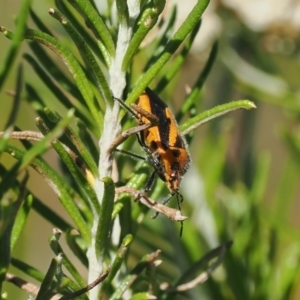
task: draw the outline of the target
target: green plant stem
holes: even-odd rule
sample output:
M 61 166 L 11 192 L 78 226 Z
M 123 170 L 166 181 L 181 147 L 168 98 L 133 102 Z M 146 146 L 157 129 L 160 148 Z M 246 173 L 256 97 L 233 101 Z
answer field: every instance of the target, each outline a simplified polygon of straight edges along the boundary
M 95 216 L 93 221 L 92 236 L 92 241 L 87 254 L 90 267 L 92 263 L 93 267 L 89 269 L 89 282 L 92 282 L 102 273 L 105 253 L 108 246 L 108 242 L 109 232 L 111 224 L 111 220 L 114 201 L 114 184 L 111 178 L 107 177 L 101 180 L 104 186 L 103 191 L 101 210 Z M 91 299 L 96 299 L 100 288 L 101 287 L 97 286 L 91 292 Z
M 111 226 L 112 214 L 114 203 L 115 192 L 115 188 L 114 183 L 112 179 L 108 177 L 102 179 L 104 185 L 104 192 L 103 199 L 100 212 L 99 212 L 99 221 L 96 234 L 95 240 L 96 244 L 95 243 L 96 250 L 95 248 L 97 258 L 99 257 L 103 257 L 108 250 L 109 242 L 109 234 Z
M 119 9 L 118 12 L 119 21 L 118 28 L 118 33 L 115 54 L 112 58 L 110 66 L 109 65 L 110 88 L 114 97 L 121 98 L 127 83 L 126 80 L 126 72 L 122 70 L 122 64 L 129 45 L 132 34 L 132 29 L 128 23 L 128 14 L 132 21 L 139 15 L 140 7 L 140 1 L 133 1 L 131 2 L 127 2 L 128 7 L 123 10 Z M 98 168 L 100 176 L 100 179 L 104 177 L 111 177 L 112 173 L 112 158 L 109 149 L 113 142 L 121 132 L 121 125 L 119 121 L 119 103 L 114 101 L 113 107 L 107 106 L 104 118 L 104 128 L 103 133 L 99 141 L 100 156 L 99 159 Z M 98 257 L 98 259 L 93 245 L 91 245 L 87 253 L 90 268 L 89 271 L 89 282 L 93 282 L 104 270 L 104 257 Z M 98 201 L 101 202 L 105 191 L 105 184 L 99 180 L 95 180 L 95 190 L 97 194 Z M 99 286 L 90 291 L 90 299 L 98 299 Z M 111 234 L 115 239 L 119 238 L 119 234 L 120 230 L 117 224 L 114 224 L 113 232 Z M 92 226 L 93 230 L 97 230 L 98 226 L 98 220 L 95 218 Z M 114 235 L 118 235 L 115 238 Z

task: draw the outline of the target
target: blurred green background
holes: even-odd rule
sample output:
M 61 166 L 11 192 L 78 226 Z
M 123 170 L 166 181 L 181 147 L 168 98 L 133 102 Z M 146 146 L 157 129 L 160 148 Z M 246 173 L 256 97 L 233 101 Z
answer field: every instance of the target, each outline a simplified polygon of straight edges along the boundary
M 203 90 L 203 97 L 199 102 L 199 109 L 204 110 L 219 104 L 239 99 L 249 99 L 257 105 L 256 111 L 238 111 L 212 121 L 196 131 L 190 148 L 193 161 L 192 166 L 183 181 L 182 191 L 185 196 L 183 211 L 189 218 L 185 226 L 183 239 L 184 247 L 190 246 L 190 259 L 200 259 L 193 256 L 199 246 L 203 254 L 228 239 L 234 240 L 234 244 L 224 263 L 228 280 L 224 285 L 224 269 L 216 272 L 212 281 L 203 284 L 205 289 L 223 281 L 222 296 L 226 299 L 283 299 L 278 291 L 284 286 L 289 292 L 290 299 L 300 299 L 299 279 L 300 238 L 299 197 L 300 137 L 299 132 L 300 104 L 299 81 L 300 58 L 299 54 L 300 8 L 298 1 L 275 0 L 246 1 L 220 0 L 211 2 L 209 8 L 204 14 L 203 23 L 192 51 L 175 83 L 168 88 L 172 110 L 179 110 L 188 88 L 192 85 L 206 61 L 213 42 L 219 40 L 218 57 Z M 52 231 L 52 227 L 32 211 L 21 242 L 17 246 L 15 254 L 43 271 L 47 269 L 52 253 L 48 246 L 47 240 Z M 146 226 L 139 231 L 141 241 L 154 238 L 151 234 L 152 227 L 158 231 L 163 227 L 161 239 L 156 236 L 154 245 L 138 244 L 133 246 L 135 256 L 144 255 L 146 250 L 158 247 L 176 251 L 174 255 L 180 257 L 180 242 L 177 237 L 169 237 L 167 233 L 172 230 L 176 236 L 179 227 L 160 217 L 155 224 L 148 216 L 145 221 Z M 35 172 L 30 171 L 29 187 L 51 207 L 67 217 L 51 189 Z M 11 104 L 11 97 L 4 92 L 15 88 L 16 63 L 1 93 L 0 127 L 4 126 Z M 1 0 L 0 20 L 2 25 L 14 29 L 13 17 L 18 12 L 21 1 Z M 46 11 L 55 4 L 51 1 L 34 1 L 32 6 L 34 10 L 54 32 L 62 34 L 62 30 Z M 17 124 L 22 129 L 34 129 L 34 113 L 25 101 L 21 108 Z M 51 96 L 28 65 L 24 62 L 25 81 L 34 82 L 51 106 Z M 178 2 L 179 21 L 189 11 L 194 1 Z M 0 62 L 3 58 L 11 42 L 1 35 Z M 45 157 L 59 169 L 56 156 L 52 150 Z M 249 286 L 249 295 L 239 294 L 238 290 L 246 281 Z M 4 154 L 0 161 L 7 166 L 13 161 Z M 19 58 L 22 62 L 22 54 L 29 49 L 24 42 Z M 215 294 L 207 292 L 207 299 L 217 299 Z M 169 240 L 168 245 L 164 245 L 164 233 Z M 169 0 L 166 15 L 173 2 Z M 245 282 L 238 277 L 245 277 Z

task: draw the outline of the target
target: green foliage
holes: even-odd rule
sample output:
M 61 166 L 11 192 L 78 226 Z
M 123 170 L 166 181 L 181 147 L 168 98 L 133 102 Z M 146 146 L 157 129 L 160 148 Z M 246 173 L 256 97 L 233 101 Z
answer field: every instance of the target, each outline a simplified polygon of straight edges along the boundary
M 114 99 L 121 98 L 130 106 L 154 79 L 157 83 L 155 91 L 159 93 L 176 82 L 201 26 L 201 17 L 208 4 L 209 0 L 199 0 L 176 31 L 174 27 L 177 12 L 175 8 L 162 18 L 165 1 L 116 1 L 115 6 L 108 0 L 105 11 L 98 12 L 92 2 L 85 0 L 71 0 L 67 3 L 56 0 L 57 9 L 50 9 L 49 14 L 60 23 L 68 35 L 69 46 L 63 42 L 63 38 L 49 29 L 46 22 L 31 10 L 30 15 L 37 29 L 25 26 L 31 1 L 24 1 L 18 17 L 15 33 L 1 26 L 1 32 L 13 42 L 0 69 L 0 85 L 1 89 L 8 76 L 22 40 L 28 43 L 31 53 L 24 53 L 23 59 L 39 77 L 44 90 L 50 90 L 51 102 L 46 99 L 33 82 L 23 74 L 28 70 L 20 66 L 16 80 L 13 106 L 0 139 L 0 158 L 9 155 L 18 161 L 12 166 L 0 163 L 0 299 L 6 298 L 3 282 L 12 282 L 21 288 L 19 278 L 7 271 L 11 265 L 40 283 L 38 291 L 25 287 L 26 292 L 35 294 L 37 299 L 50 299 L 55 296 L 67 299 L 148 299 L 287 299 L 293 294 L 299 275 L 300 248 L 297 230 L 293 230 L 293 241 L 285 244 L 290 227 L 287 222 L 297 184 L 300 143 L 296 135 L 287 130 L 282 131 L 283 140 L 291 154 L 282 172 L 282 177 L 274 188 L 274 209 L 269 211 L 264 204 L 269 177 L 270 155 L 263 153 L 243 162 L 240 173 L 226 164 L 226 156 L 233 146 L 226 121 L 214 120 L 201 141 L 201 148 L 192 153 L 193 161 L 182 188 L 185 199 L 182 210 L 188 218 L 184 223 L 183 237 L 179 238 L 179 228 L 171 217 L 160 216 L 154 221 L 150 219 L 149 205 L 133 200 L 135 193 L 143 189 L 151 171 L 148 162 L 139 162 L 110 150 L 120 133 L 135 126 L 133 121 Z M 223 93 L 218 97 L 222 103 L 203 112 L 202 90 L 217 58 L 218 43 L 214 43 L 202 71 L 195 75 L 195 82 L 176 115 L 178 122 L 185 120 L 179 127 L 192 149 L 197 140 L 195 131 L 200 125 L 238 109 L 250 110 L 256 107 L 250 100 L 240 100 L 224 103 Z M 54 255 L 45 274 L 14 255 L 15 245 L 19 242 L 32 209 L 54 227 L 48 243 Z M 29 167 L 33 168 L 52 188 L 70 218 L 68 222 L 48 204 L 44 204 L 27 185 Z M 19 114 L 21 99 L 25 99 L 37 116 L 36 123 L 39 132 L 19 130 L 15 126 Z M 166 191 L 165 183 L 158 179 L 149 196 L 160 202 Z M 53 148 L 62 167 L 59 171 L 41 155 Z M 244 92 L 251 90 L 256 97 L 263 94 L 259 87 L 243 81 L 240 88 Z M 118 147 L 123 150 L 136 151 L 134 134 Z M 88 272 L 88 279 L 84 278 L 75 263 L 77 258 Z M 152 29 L 158 30 L 149 45 L 142 46 Z M 298 117 L 299 105 L 294 102 L 286 107 Z M 112 167 L 113 163 L 118 167 L 119 177 L 114 183 L 116 170 Z M 59 243 L 63 232 L 68 247 Z M 234 73 L 235 69 L 227 61 L 223 63 Z M 227 48 L 226 56 L 238 60 Z M 64 62 L 69 73 L 65 74 L 60 62 Z M 247 153 L 249 157 L 255 153 L 250 145 Z M 22 147 L 16 146 L 12 139 L 20 140 Z M 55 53 L 60 60 L 55 60 L 51 52 Z M 247 176 L 240 175 L 246 169 Z M 251 143 L 251 134 L 246 140 Z

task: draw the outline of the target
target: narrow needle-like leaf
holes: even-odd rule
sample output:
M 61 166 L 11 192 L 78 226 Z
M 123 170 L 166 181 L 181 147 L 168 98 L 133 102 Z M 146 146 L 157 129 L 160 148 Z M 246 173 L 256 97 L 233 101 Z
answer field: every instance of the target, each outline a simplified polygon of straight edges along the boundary
M 236 101 L 233 101 L 225 104 L 219 105 L 211 109 L 199 114 L 196 116 L 192 118 L 180 126 L 181 134 L 186 135 L 193 130 L 197 128 L 201 125 L 213 119 L 232 111 L 239 109 L 247 109 L 247 110 L 251 109 L 256 108 L 255 104 L 252 102 L 248 100 L 240 100 Z
M 26 29 L 26 23 L 29 11 L 29 8 L 31 4 L 31 0 L 24 0 L 20 9 L 20 12 L 18 16 L 16 30 L 10 48 L 6 53 L 6 57 L 2 60 L 0 67 L 0 90 L 1 90 L 6 78 L 8 77 L 10 71 L 13 69 L 12 66 L 15 60 L 15 58 L 17 54 L 21 43 L 24 37 L 24 33 Z M 5 11 L 5 8 L 2 4 L 2 11 Z M 1 31 L 5 30 L 1 25 L 0 31 Z
M 170 40 L 166 46 L 165 50 L 163 52 L 154 64 L 149 68 L 141 79 L 137 83 L 135 88 L 128 96 L 125 103 L 129 104 L 133 103 L 142 93 L 152 80 L 164 66 L 175 52 L 187 36 L 193 29 L 199 21 L 208 4 L 209 4 L 209 0 L 198 0 L 196 4 L 185 21 L 182 24 L 177 31 Z

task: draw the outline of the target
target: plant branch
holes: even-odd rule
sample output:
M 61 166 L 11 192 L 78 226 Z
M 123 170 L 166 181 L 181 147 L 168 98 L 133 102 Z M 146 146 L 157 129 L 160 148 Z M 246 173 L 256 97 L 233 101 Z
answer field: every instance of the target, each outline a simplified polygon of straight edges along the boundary
M 149 198 L 145 195 L 140 193 L 140 191 L 138 191 L 132 188 L 124 186 L 125 187 L 122 187 L 116 188 L 116 195 L 118 195 L 122 193 L 128 193 L 134 197 L 135 199 L 139 201 L 144 205 L 154 210 L 159 213 L 163 214 L 173 221 L 180 222 L 181 222 L 187 219 L 187 217 L 182 215 L 180 210 L 171 208 L 169 207 L 159 203 Z
M 126 86 L 126 71 L 122 70 L 122 63 L 132 36 L 133 24 L 129 24 L 128 19 L 134 20 L 139 13 L 140 7 L 140 1 L 136 0 L 129 0 L 121 5 L 120 1 L 117 6 L 118 20 L 118 33 L 115 51 L 115 55 L 112 55 L 108 71 L 109 75 L 109 86 L 112 93 L 113 97 L 122 98 L 123 92 Z M 111 177 L 112 173 L 112 159 L 110 150 L 110 146 L 120 133 L 121 131 L 121 127 L 118 116 L 119 116 L 120 104 L 114 100 L 112 105 L 106 105 L 106 109 L 104 117 L 103 132 L 99 141 L 100 156 L 99 157 L 98 167 L 100 179 L 106 177 Z M 97 250 L 96 239 L 99 222 L 99 215 L 96 215 L 93 221 L 92 230 L 92 242 L 88 249 L 87 253 L 90 269 L 89 267 L 88 281 L 91 282 L 103 271 L 104 266 L 103 264 L 104 260 L 103 253 L 99 254 Z M 103 201 L 111 201 L 110 197 L 104 197 L 105 191 L 105 187 L 104 182 L 100 180 L 95 180 L 95 189 L 99 203 L 105 207 L 109 207 Z M 99 289 L 98 287 L 91 291 L 90 296 L 91 299 L 98 299 Z M 113 236 L 121 231 L 115 225 L 111 234 Z
M 18 287 L 23 290 L 27 292 L 28 294 L 37 295 L 39 290 L 39 287 L 33 284 L 26 281 L 19 277 L 14 275 L 11 273 L 7 273 L 6 276 L 5 280 L 8 282 L 10 282 Z M 58 299 L 57 297 L 56 299 Z M 52 300 L 54 300 L 53 298 Z
M 108 275 L 110 271 L 110 268 L 107 268 L 102 274 L 91 283 L 86 286 L 86 287 L 79 290 L 71 294 L 63 296 L 64 297 L 59 298 L 59 300 L 68 300 L 73 299 L 80 296 L 81 295 L 85 293 L 86 293 L 91 290 L 105 279 Z M 51 300 L 53 300 L 52 298 Z

